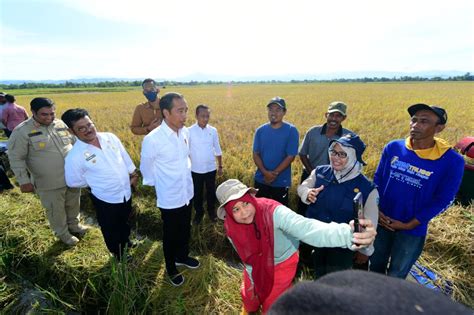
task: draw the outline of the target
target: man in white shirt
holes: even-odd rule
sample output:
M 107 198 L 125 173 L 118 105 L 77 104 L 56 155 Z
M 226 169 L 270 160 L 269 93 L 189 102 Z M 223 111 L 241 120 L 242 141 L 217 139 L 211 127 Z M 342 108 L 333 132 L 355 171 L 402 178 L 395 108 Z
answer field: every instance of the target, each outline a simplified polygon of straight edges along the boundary
M 70 187 L 90 187 L 91 191 L 90 195 L 96 211 L 99 224 L 107 247 L 112 254 L 118 259 L 125 255 L 125 249 L 133 244 L 129 241 L 130 227 L 128 220 L 132 209 L 131 186 L 136 187 L 138 178 L 135 166 L 119 139 L 113 133 L 97 132 L 94 124 L 90 118 L 88 112 L 83 109 L 78 108 L 67 110 L 62 116 L 62 120 L 69 126 L 69 131 L 78 138 L 65 160 L 65 176 L 66 184 Z
M 207 105 L 201 104 L 196 107 L 196 120 L 198 121 L 189 128 L 189 135 L 191 166 L 192 176 L 194 188 L 194 193 L 193 204 L 196 212 L 193 222 L 198 225 L 201 222 L 204 215 L 203 202 L 203 190 L 205 185 L 206 191 L 207 210 L 209 217 L 212 222 L 216 222 L 215 204 L 216 194 L 215 196 L 216 186 L 215 188 L 216 172 L 220 177 L 222 174 L 222 153 L 216 128 L 208 124 L 210 116 L 210 110 Z M 216 168 L 216 158 L 218 163 L 217 171 Z
M 184 125 L 188 108 L 186 101 L 182 95 L 173 91 L 164 95 L 160 100 L 160 106 L 164 119 L 161 125 L 149 133 L 144 139 L 142 145 L 140 169 L 142 173 L 144 185 L 155 186 L 157 201 L 157 207 L 160 209 L 163 223 L 163 249 L 166 265 L 166 269 L 171 282 L 175 287 L 184 283 L 184 277 L 178 273 L 176 266 L 184 265 L 192 269 L 199 268 L 199 261 L 189 256 L 189 247 L 191 212 L 191 200 L 193 196 L 193 186 L 191 174 L 191 162 L 189 156 L 189 131 Z

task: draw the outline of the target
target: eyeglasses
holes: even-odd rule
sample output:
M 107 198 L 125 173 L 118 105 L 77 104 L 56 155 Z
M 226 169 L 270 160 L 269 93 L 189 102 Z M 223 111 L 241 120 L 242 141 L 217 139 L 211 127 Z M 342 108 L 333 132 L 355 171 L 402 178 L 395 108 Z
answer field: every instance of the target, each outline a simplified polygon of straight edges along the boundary
M 347 158 L 347 153 L 342 151 L 330 150 L 330 152 L 331 156 L 335 157 L 337 156 L 342 159 Z
M 84 133 L 88 131 L 94 127 L 95 125 L 93 123 L 89 123 L 85 126 L 83 126 L 76 128 L 76 130 L 77 132 Z

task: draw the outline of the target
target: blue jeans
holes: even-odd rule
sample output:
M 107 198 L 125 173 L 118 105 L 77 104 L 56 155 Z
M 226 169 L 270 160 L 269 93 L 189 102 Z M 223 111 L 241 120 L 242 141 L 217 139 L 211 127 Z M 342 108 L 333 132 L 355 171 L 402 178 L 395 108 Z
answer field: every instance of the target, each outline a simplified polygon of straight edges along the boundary
M 426 236 L 414 236 L 399 231 L 393 232 L 379 226 L 377 229 L 377 235 L 374 244 L 374 252 L 370 259 L 370 270 L 380 273 L 399 278 L 406 278 L 412 266 L 416 261 L 422 252 Z M 389 259 L 390 257 L 390 264 L 387 271 Z

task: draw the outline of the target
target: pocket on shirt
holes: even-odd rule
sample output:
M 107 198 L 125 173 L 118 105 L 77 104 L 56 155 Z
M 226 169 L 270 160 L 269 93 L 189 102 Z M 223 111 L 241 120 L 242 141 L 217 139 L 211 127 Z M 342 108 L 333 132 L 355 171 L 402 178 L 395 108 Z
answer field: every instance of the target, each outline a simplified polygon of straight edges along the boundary
M 43 150 L 47 147 L 49 142 L 49 138 L 45 136 L 35 136 L 37 137 L 32 137 L 31 140 L 32 147 L 33 147 L 35 151 L 39 151 Z

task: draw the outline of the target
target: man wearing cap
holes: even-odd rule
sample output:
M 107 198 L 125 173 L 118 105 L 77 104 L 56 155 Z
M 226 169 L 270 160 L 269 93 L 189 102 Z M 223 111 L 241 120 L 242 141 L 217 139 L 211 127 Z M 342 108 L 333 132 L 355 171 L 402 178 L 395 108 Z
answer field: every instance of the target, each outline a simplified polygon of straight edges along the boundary
M 23 193 L 36 192 L 39 196 L 42 204 L 46 211 L 46 215 L 52 230 L 61 241 L 70 246 L 76 245 L 79 239 L 70 233 L 82 235 L 86 232 L 87 228 L 79 223 L 80 197 L 80 188 L 67 188 L 64 173 L 64 159 L 73 146 L 74 137 L 68 132 L 68 128 L 64 122 L 55 118 L 55 105 L 52 100 L 40 97 L 32 100 L 30 104 L 33 117 L 21 123 L 13 130 L 8 143 L 8 154 L 11 167 Z
M 389 142 L 384 149 L 374 179 L 380 193 L 378 234 L 374 245 L 375 251 L 370 260 L 370 266 L 371 270 L 394 277 L 405 278 L 422 251 L 426 236 L 429 221 L 449 207 L 453 201 L 462 179 L 464 163 L 462 158 L 446 141 L 434 136 L 445 128 L 447 120 L 446 111 L 440 107 L 423 104 L 416 104 L 408 107 L 408 112 L 411 117 L 410 124 L 410 134 L 408 138 Z M 389 259 L 391 263 L 387 269 Z
M 257 128 L 254 138 L 253 149 L 253 157 L 257 170 L 254 178 L 255 182 L 255 187 L 259 190 L 256 197 L 264 197 L 273 199 L 285 205 L 288 205 L 288 190 L 291 185 L 291 165 L 297 153 L 298 147 L 299 135 L 295 126 L 289 123 L 282 121 L 287 109 L 285 100 L 279 97 L 272 98 L 267 106 L 269 122 Z
M 343 134 L 353 133 L 352 131 L 342 127 L 342 122 L 347 118 L 347 105 L 340 101 L 335 101 L 329 104 L 327 112 L 325 114 L 326 122 L 322 125 L 317 125 L 310 128 L 307 132 L 299 149 L 299 156 L 303 166 L 303 170 L 301 178 L 301 184 L 317 166 L 330 164 L 328 153 L 329 143 L 334 140 L 340 138 Z M 298 207 L 298 213 L 304 215 L 307 207 L 304 203 L 299 202 Z
M 161 124 L 163 117 L 159 105 L 159 99 L 158 94 L 160 91 L 156 85 L 156 83 L 153 79 L 149 78 L 143 81 L 142 85 L 143 91 L 143 95 L 147 98 L 147 102 L 137 105 L 135 109 L 130 127 L 132 132 L 136 135 L 146 135 Z

